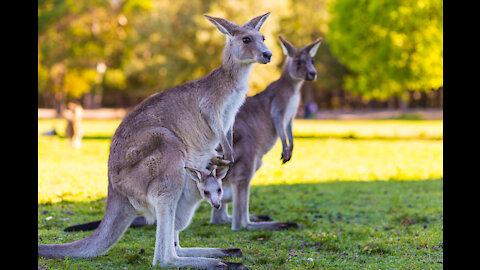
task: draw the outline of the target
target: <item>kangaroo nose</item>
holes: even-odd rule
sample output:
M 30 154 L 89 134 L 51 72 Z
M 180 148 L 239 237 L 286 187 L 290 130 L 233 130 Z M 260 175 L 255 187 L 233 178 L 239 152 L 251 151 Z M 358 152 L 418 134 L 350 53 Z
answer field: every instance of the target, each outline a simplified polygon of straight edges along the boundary
M 214 202 L 213 206 L 214 208 L 218 209 L 222 206 L 221 205 L 220 203 L 216 204 Z
M 265 58 L 269 61 L 270 61 L 272 54 L 271 52 L 267 51 L 266 52 L 262 52 L 264 53 L 262 54 L 264 58 Z
M 309 72 L 307 75 L 307 80 L 314 80 L 316 78 L 317 74 L 316 72 Z

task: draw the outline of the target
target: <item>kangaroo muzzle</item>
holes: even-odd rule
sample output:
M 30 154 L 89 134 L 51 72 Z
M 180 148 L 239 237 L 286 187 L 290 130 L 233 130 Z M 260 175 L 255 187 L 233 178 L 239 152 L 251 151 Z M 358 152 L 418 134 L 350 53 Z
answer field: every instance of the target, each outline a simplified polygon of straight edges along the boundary
M 217 208 L 215 209 L 219 209 L 221 206 L 221 202 L 216 203 L 212 202 L 212 207 Z
M 269 51 L 264 51 L 264 53 L 263 51 L 259 57 L 257 57 L 257 62 L 262 64 L 266 64 L 270 62 L 271 61 L 272 53 Z
M 304 78 L 308 81 L 312 81 L 316 79 L 317 75 L 317 73 L 315 72 L 309 72 L 306 74 L 306 78 Z

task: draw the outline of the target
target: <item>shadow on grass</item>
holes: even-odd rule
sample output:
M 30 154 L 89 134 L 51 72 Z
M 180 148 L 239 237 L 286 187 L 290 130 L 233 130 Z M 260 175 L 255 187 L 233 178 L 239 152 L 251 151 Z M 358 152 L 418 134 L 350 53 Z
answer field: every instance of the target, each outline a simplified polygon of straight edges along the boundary
M 202 246 L 229 248 L 241 248 L 244 258 L 228 258 L 229 261 L 241 262 L 254 269 L 318 269 L 319 265 L 331 265 L 336 269 L 354 269 L 365 268 L 365 264 L 375 262 L 375 268 L 390 269 L 412 264 L 419 268 L 436 268 L 443 255 L 443 179 L 421 181 L 382 181 L 360 182 L 342 181 L 321 183 L 257 186 L 251 187 L 250 214 L 271 216 L 275 220 L 301 223 L 302 229 L 290 229 L 283 231 L 248 231 L 244 229 L 232 233 L 229 225 L 210 225 L 210 215 L 211 207 L 205 202 L 201 203 L 189 227 L 179 235 L 183 247 Z M 64 227 L 101 219 L 103 217 L 106 198 L 85 202 L 65 202 L 38 205 L 38 231 L 39 243 L 50 243 L 69 242 L 88 236 L 92 232 L 63 232 Z M 73 267 L 94 269 L 100 265 L 116 268 L 125 267 L 125 261 L 128 269 L 149 269 L 154 248 L 155 238 L 155 226 L 146 226 L 128 229 L 120 241 L 104 255 L 90 259 L 73 259 L 69 261 Z M 39 264 L 45 264 L 53 268 L 62 267 L 65 262 L 58 260 L 39 259 Z
M 374 217 L 394 215 L 392 221 L 403 223 L 428 222 L 432 219 L 422 214 L 421 209 L 432 208 L 442 212 L 443 192 L 443 179 L 433 179 L 431 180 L 399 181 L 339 181 L 320 183 L 281 185 L 252 186 L 250 194 L 250 213 L 257 215 L 268 215 L 276 220 L 296 222 L 300 223 L 304 228 L 315 227 L 315 222 L 322 220 L 327 220 L 335 223 L 356 222 L 361 215 L 370 213 Z M 73 202 L 67 201 L 51 204 L 38 204 L 39 221 L 53 214 L 57 217 L 64 217 L 57 225 L 69 226 L 79 222 L 86 222 L 95 220 L 103 217 L 106 197 L 99 200 L 83 202 Z M 196 216 L 208 222 L 211 207 L 203 201 L 197 211 Z M 407 212 L 417 213 L 411 217 L 405 216 Z M 231 213 L 231 205 L 228 209 Z M 375 223 L 375 220 L 367 220 Z

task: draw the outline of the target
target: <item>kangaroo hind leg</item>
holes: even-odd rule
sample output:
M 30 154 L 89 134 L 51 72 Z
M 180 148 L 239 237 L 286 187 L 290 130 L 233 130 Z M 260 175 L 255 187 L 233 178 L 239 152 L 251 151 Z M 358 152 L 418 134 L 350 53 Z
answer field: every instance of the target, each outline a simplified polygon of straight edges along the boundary
M 230 257 L 228 256 L 237 257 L 242 257 L 243 255 L 240 249 L 237 248 L 233 249 L 210 248 L 194 247 L 188 247 L 184 248 L 180 246 L 179 239 L 179 235 L 180 231 L 175 231 L 175 240 L 174 245 L 178 256 L 183 257 L 207 257 L 211 258 Z

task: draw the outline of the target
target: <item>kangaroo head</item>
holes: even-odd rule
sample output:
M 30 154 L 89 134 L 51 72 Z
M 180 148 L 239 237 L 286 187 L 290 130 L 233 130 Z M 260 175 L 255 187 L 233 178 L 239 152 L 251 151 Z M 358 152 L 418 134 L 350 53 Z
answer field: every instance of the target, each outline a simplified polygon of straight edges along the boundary
M 224 51 L 224 55 L 232 58 L 231 60 L 242 63 L 256 63 L 254 62 L 265 64 L 271 61 L 272 53 L 264 43 L 265 38 L 259 31 L 261 27 L 271 12 L 267 13 L 259 16 L 252 19 L 248 22 L 241 26 L 222 18 L 218 18 L 204 15 L 222 34 L 226 35 L 227 39 Z
M 211 171 L 195 169 L 187 167 L 185 167 L 186 170 L 191 179 L 195 181 L 198 189 L 203 199 L 207 201 L 211 206 L 217 209 L 221 207 L 221 200 L 223 195 L 222 180 L 227 173 L 230 166 L 226 165 L 224 166 L 219 166 L 214 168 Z
M 322 40 L 321 38 L 306 46 L 300 50 L 297 50 L 291 43 L 286 40 L 281 36 L 279 36 L 281 46 L 282 46 L 283 53 L 287 56 L 287 60 L 285 62 L 284 67 L 290 76 L 292 78 L 296 80 L 305 80 L 310 81 L 315 80 L 317 76 L 317 72 L 313 64 L 315 59 L 313 59 Z

